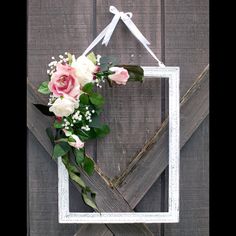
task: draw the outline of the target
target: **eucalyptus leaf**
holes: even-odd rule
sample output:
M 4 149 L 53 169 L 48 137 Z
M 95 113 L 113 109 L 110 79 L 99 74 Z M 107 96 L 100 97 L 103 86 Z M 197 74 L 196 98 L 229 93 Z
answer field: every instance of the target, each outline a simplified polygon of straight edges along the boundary
M 76 174 L 72 172 L 69 172 L 69 174 L 70 178 L 76 182 L 81 188 L 86 188 L 86 186 L 83 180 Z
M 50 94 L 50 89 L 49 91 L 48 85 L 49 81 L 45 81 L 43 82 L 42 82 L 38 89 L 38 93 L 39 92 L 43 94 Z
M 100 65 L 101 71 L 105 71 L 109 69 L 109 67 L 116 65 L 118 62 L 117 58 L 116 58 L 112 56 L 102 56 L 100 59 Z
M 94 171 L 94 161 L 90 158 L 86 156 L 84 159 L 83 166 L 83 168 L 88 175 L 92 175 Z
M 52 144 L 54 145 L 54 137 L 52 129 L 49 127 L 47 129 L 46 127 L 46 132 Z
M 68 143 L 64 142 L 59 142 L 61 143 L 57 143 L 54 147 L 53 152 L 53 157 L 54 159 L 60 156 L 62 156 L 69 152 L 71 150 L 71 146 Z
M 110 130 L 109 126 L 105 124 L 103 125 L 99 128 L 94 128 L 94 130 L 96 134 L 97 137 L 100 138 L 105 137 L 108 133 L 109 135 Z
M 98 209 L 95 202 L 86 195 L 88 194 L 82 193 L 82 197 L 83 199 L 86 204 L 94 209 L 98 210 Z
M 92 118 L 92 122 L 89 123 L 89 126 L 95 128 L 99 128 L 103 125 L 102 124 L 98 115 L 94 115 Z
M 83 163 L 85 158 L 84 153 L 84 148 L 78 149 L 75 148 L 73 151 L 74 155 L 75 155 L 75 159 L 77 164 L 80 165 Z

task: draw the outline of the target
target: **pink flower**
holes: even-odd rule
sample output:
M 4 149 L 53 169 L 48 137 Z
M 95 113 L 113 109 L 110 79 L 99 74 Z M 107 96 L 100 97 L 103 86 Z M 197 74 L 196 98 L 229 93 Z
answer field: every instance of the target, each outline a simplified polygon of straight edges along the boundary
M 85 147 L 84 146 L 84 142 L 81 141 L 78 136 L 73 134 L 74 135 L 69 136 L 71 137 L 76 141 L 74 142 L 68 142 L 69 144 L 70 145 L 78 149 Z
M 75 69 L 67 64 L 65 65 L 58 63 L 56 68 L 56 72 L 52 74 L 51 80 L 48 85 L 49 88 L 51 92 L 53 92 L 54 95 L 58 97 L 67 95 L 71 97 L 76 98 L 79 96 L 80 92 L 80 85 L 75 75 Z
M 109 70 L 113 72 L 115 72 L 115 73 L 108 76 L 111 80 L 118 84 L 121 84 L 126 85 L 126 83 L 129 77 L 128 71 L 122 67 L 111 67 Z

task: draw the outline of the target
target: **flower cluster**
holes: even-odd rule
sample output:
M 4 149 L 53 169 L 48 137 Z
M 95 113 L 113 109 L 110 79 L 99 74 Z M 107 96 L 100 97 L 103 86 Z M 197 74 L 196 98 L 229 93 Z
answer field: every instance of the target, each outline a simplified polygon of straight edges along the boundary
M 100 123 L 99 117 L 104 103 L 104 98 L 98 93 L 94 91 L 96 87 L 101 88 L 103 82 L 108 81 L 110 86 L 114 84 L 121 85 L 126 85 L 128 80 L 133 80 L 142 81 L 143 77 L 143 70 L 138 66 L 118 66 L 108 57 L 104 57 L 91 53 L 87 56 L 82 55 L 77 58 L 66 51 L 64 56 L 59 54 L 59 61 L 52 57 L 53 61 L 48 64 L 49 68 L 47 72 L 49 80 L 42 83 L 39 87 L 38 91 L 44 94 L 49 94 L 49 98 L 48 107 L 40 104 L 40 108 L 48 109 L 49 115 L 55 116 L 54 127 L 57 133 L 54 135 L 51 129 L 50 136 L 54 145 L 53 154 L 54 158 L 61 156 L 71 178 L 79 184 L 82 189 L 82 195 L 85 203 L 95 209 L 97 209 L 96 205 L 92 199 L 96 195 L 90 188 L 85 185 L 83 181 L 79 176 L 78 167 L 83 168 L 89 175 L 93 173 L 94 169 L 94 163 L 93 159 L 87 156 L 85 152 L 85 142 L 90 139 L 99 138 L 103 137 L 109 133 L 109 129 L 108 125 Z M 71 154 L 75 158 L 71 163 Z

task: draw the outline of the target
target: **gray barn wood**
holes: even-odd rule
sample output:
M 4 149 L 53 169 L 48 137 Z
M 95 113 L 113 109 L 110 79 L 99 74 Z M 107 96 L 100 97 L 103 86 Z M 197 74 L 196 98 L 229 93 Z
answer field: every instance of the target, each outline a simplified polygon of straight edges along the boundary
M 181 95 L 183 95 L 208 62 L 208 0 L 178 1 L 171 0 L 127 1 L 116 1 L 96 0 L 86 1 L 64 0 L 28 0 L 28 79 L 35 87 L 46 78 L 47 64 L 52 56 L 68 51 L 72 52 L 78 55 L 83 52 L 95 36 L 110 20 L 113 16 L 108 11 L 108 7 L 113 4 L 120 10 L 134 12 L 133 20 L 151 43 L 151 47 L 158 57 L 164 58 L 167 65 L 174 66 L 180 66 L 181 72 Z M 126 111 L 121 106 L 117 106 L 121 114 L 117 113 L 117 108 L 111 105 L 123 104 L 124 100 L 131 99 L 122 90 L 104 91 L 105 96 L 117 96 L 118 102 L 114 99 L 107 104 L 107 109 L 104 118 L 109 122 L 112 129 L 111 140 L 100 140 L 89 144 L 88 151 L 98 162 L 104 172 L 110 177 L 114 177 L 121 173 L 134 155 L 142 146 L 145 141 L 152 136 L 152 132 L 161 126 L 161 117 L 158 112 L 163 113 L 163 102 L 156 96 L 156 107 L 155 116 L 158 122 L 155 128 L 151 118 L 147 116 L 147 120 L 135 113 L 140 98 L 135 98 L 135 94 L 139 93 L 138 84 L 127 87 L 126 91 L 133 89 L 134 100 L 132 100 L 135 109 L 126 116 L 122 113 Z M 181 223 L 173 225 L 169 224 L 160 230 L 160 225 L 150 225 L 154 235 L 171 236 L 181 235 L 208 236 L 208 147 L 207 134 L 209 121 L 205 120 L 199 128 L 195 127 L 196 132 L 181 152 L 183 159 L 183 176 L 190 180 L 183 182 L 180 195 L 182 204 L 180 214 Z M 30 214 L 29 231 L 29 236 L 59 235 L 70 236 L 80 228 L 80 235 L 99 235 L 112 236 L 111 232 L 102 225 L 96 227 L 96 225 L 86 227 L 82 225 L 59 225 L 55 218 L 57 214 L 56 199 L 50 189 L 55 188 L 56 178 L 56 167 L 37 142 L 31 133 L 28 143 L 28 153 L 29 199 L 30 205 L 29 210 Z M 119 57 L 124 62 L 149 66 L 156 64 L 144 49 L 120 22 L 107 48 L 98 45 L 94 50 L 101 54 L 113 54 Z M 49 142 L 44 140 L 46 136 L 44 130 L 50 122 L 30 107 L 27 116 L 32 122 L 28 127 L 44 147 L 50 152 Z M 163 186 L 168 185 L 159 179 L 136 207 L 141 211 L 152 207 L 151 201 L 156 208 L 163 207 Z M 140 134 L 138 142 L 134 144 L 126 139 L 126 130 L 129 123 L 128 131 L 134 133 L 135 124 L 130 123 L 130 119 L 135 119 L 145 127 Z M 78 195 L 76 189 L 72 185 L 71 192 L 72 208 L 84 208 L 77 199 Z M 114 235 L 139 235 L 121 226 Z M 146 94 L 154 91 L 144 84 L 144 100 Z M 110 142 L 114 145 L 117 141 L 124 140 L 124 145 L 109 147 Z M 163 95 L 164 86 L 155 84 L 157 90 Z M 44 157 L 41 166 L 46 168 L 37 169 L 42 154 Z M 46 182 L 47 178 L 52 178 L 55 177 L 53 181 Z M 40 201 L 44 197 L 53 201 Z M 120 126 L 123 130 L 118 136 Z M 123 119 L 119 121 L 114 116 Z M 193 174 L 188 173 L 193 168 Z M 188 132 L 185 137 L 190 137 Z M 104 149 L 99 146 L 104 144 Z M 39 153 L 36 157 L 35 150 Z M 46 176 L 42 180 L 40 176 Z M 203 179 L 205 184 L 200 183 Z M 146 121 L 144 125 L 142 118 Z M 126 155 L 122 155 L 125 150 Z M 112 166 L 108 161 L 112 161 Z M 145 235 L 140 231 L 140 235 Z M 189 188 L 191 183 L 193 187 Z M 110 155 L 114 152 L 114 156 Z

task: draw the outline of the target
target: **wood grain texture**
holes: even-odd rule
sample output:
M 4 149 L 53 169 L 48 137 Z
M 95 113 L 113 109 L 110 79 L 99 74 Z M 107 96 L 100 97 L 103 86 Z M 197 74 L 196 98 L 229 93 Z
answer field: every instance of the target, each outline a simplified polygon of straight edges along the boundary
M 168 139 L 167 132 L 168 134 L 167 119 L 162 125 L 162 129 L 160 129 L 158 134 L 154 141 L 158 140 L 153 148 L 148 154 L 150 154 L 147 159 L 144 158 L 144 162 L 135 166 L 135 163 L 126 173 L 128 174 L 123 176 L 123 183 L 126 188 L 127 189 L 123 188 L 123 196 L 127 196 L 127 191 L 130 195 L 129 198 L 130 204 L 134 207 L 136 206 L 134 202 L 132 202 L 134 198 L 137 204 L 143 197 L 142 193 L 143 191 L 147 192 L 148 188 L 153 185 L 149 183 L 153 181 L 153 176 L 157 171 L 158 175 L 157 178 L 160 176 L 161 172 L 168 164 L 168 148 L 166 147 L 168 143 Z M 207 115 L 209 110 L 209 105 L 208 101 L 209 97 L 208 91 L 209 79 L 209 67 L 207 66 L 200 76 L 196 80 L 192 86 L 182 98 L 181 101 L 181 113 L 185 118 L 181 120 L 181 130 L 183 130 L 183 133 L 181 133 L 181 147 L 183 147 L 186 142 L 191 136 L 203 120 Z M 140 204 L 145 204 L 145 208 L 148 201 L 153 198 L 153 192 L 158 195 L 155 190 L 155 184 L 150 191 L 149 199 L 144 199 Z M 156 230 L 157 225 L 152 225 L 152 231 L 158 235 L 160 229 Z M 193 105 L 198 112 L 192 113 L 189 112 L 189 108 L 193 108 Z M 136 168 L 135 171 L 141 166 L 140 174 L 135 173 L 132 168 Z M 154 204 L 148 204 L 154 211 L 157 206 Z M 126 180 L 130 178 L 129 173 L 132 181 L 127 184 Z M 130 190 L 130 188 L 133 188 L 136 187 L 137 191 Z M 123 187 L 117 186 L 119 190 Z M 156 150 L 153 152 L 155 153 L 153 156 L 152 150 Z M 146 167 L 149 171 L 144 171 Z M 153 172 L 149 172 L 154 168 Z M 141 208 L 137 208 L 138 210 Z
M 145 147 L 140 152 L 130 164 L 126 170 L 120 177 L 115 185 L 124 198 L 128 201 L 133 209 L 160 175 L 168 164 L 168 150 L 166 147 L 166 143 L 168 143 L 168 118 L 162 124 L 162 126 Z M 207 115 L 209 112 L 209 69 L 208 65 L 203 72 L 181 100 L 180 115 L 180 146 L 183 147 L 185 143 L 191 136 Z M 194 113 L 192 110 L 194 106 Z M 149 150 L 146 152 L 143 150 Z
M 117 86 L 110 89 L 107 84 L 102 90 L 102 94 L 106 97 L 106 102 L 102 118 L 105 121 L 110 125 L 111 133 L 104 139 L 98 140 L 97 155 L 97 160 L 98 164 L 105 174 L 112 179 L 118 176 L 126 167 L 130 159 L 153 133 L 153 131 L 159 127 L 161 123 L 160 117 L 161 111 L 161 93 L 160 80 L 149 79 L 142 84 L 135 82 L 131 82 L 124 86 Z M 100 32 L 111 20 L 114 15 L 109 12 L 109 5 L 115 5 L 119 11 L 131 11 L 133 15 L 132 19 L 137 26 L 142 32 L 151 42 L 151 48 L 160 56 L 160 12 L 159 1 L 146 1 L 141 3 L 130 1 L 115 1 L 97 0 L 97 31 Z M 156 65 L 155 61 L 148 53 L 127 28 L 123 22 L 119 22 L 115 30 L 107 47 L 98 45 L 95 51 L 102 55 L 113 55 L 119 59 L 122 64 Z M 150 22 L 157 28 L 153 32 Z
M 96 200 L 98 206 L 100 211 L 109 212 L 127 212 L 132 211 L 132 209 L 116 189 L 110 188 L 108 181 L 99 174 L 100 172 L 99 167 L 96 167 L 97 171 L 90 177 L 81 169 L 80 170 L 81 176 L 85 183 L 93 189 L 97 193 Z M 32 93 L 32 89 L 28 84 L 28 89 L 31 93 L 29 92 L 27 99 L 27 103 L 28 113 L 30 115 L 27 120 L 27 124 L 36 138 L 37 138 L 46 150 L 51 154 L 51 145 L 47 137 L 45 132 L 37 132 L 39 128 L 46 127 L 50 122 L 48 118 L 42 119 L 38 123 L 37 120 L 38 116 L 31 116 L 33 114 L 37 114 L 37 112 L 42 116 L 33 106 L 32 103 L 36 98 L 37 96 L 33 91 Z M 131 224 L 126 224 L 126 226 L 119 225 L 115 227 L 113 225 L 109 228 L 115 228 L 113 232 L 119 235 L 119 232 L 129 232 L 136 231 L 141 229 L 146 235 L 153 235 L 144 224 L 133 225 Z M 78 185 L 73 182 L 76 186 Z M 29 94 L 34 94 L 31 96 Z M 36 110 L 31 110 L 34 108 Z M 107 230 L 104 228 L 105 232 Z M 32 97 L 34 95 L 34 99 Z M 81 189 L 77 188 L 79 190 Z
M 180 82 L 181 96 L 186 92 L 194 77 L 200 72 L 209 61 L 209 0 L 165 0 L 165 54 L 166 64 L 171 65 L 177 65 L 181 67 Z M 165 225 L 163 232 L 165 236 L 185 236 L 189 235 L 198 236 L 208 236 L 209 223 L 208 206 L 209 208 L 208 195 L 209 188 L 208 181 L 208 163 L 209 159 L 208 152 L 208 117 L 197 130 L 181 151 L 180 192 L 180 223 L 172 225 Z M 187 114 L 193 113 L 196 117 L 198 112 L 193 102 L 192 107 L 188 109 Z M 187 137 L 188 133 L 183 133 L 183 137 Z M 187 125 L 189 123 L 182 122 Z
M 107 225 L 99 224 L 93 225 L 95 224 L 86 224 L 88 225 L 83 225 L 79 230 L 74 236 L 83 236 L 87 235 L 100 236 L 110 236 L 114 235 L 118 236 L 126 236 L 130 235 L 131 236 L 135 235 L 140 236 L 153 235 L 151 232 L 151 230 L 149 233 L 141 227 L 140 226 L 142 225 L 138 224 L 132 224 L 132 230 L 129 226 L 131 225 L 127 224 L 109 224 Z M 110 230 L 107 229 L 109 228 Z
M 31 82 L 36 86 L 47 78 L 46 72 L 48 63 L 50 62 L 52 55 L 56 57 L 65 52 L 70 52 L 79 55 L 85 50 L 87 46 L 93 38 L 92 29 L 93 24 L 92 9 L 92 1 L 62 0 L 28 0 L 28 40 L 27 44 L 28 52 L 27 50 L 28 58 L 27 62 L 28 68 L 28 76 Z
M 58 183 L 57 182 L 57 166 L 51 161 L 49 155 L 36 139 L 32 133 L 28 130 L 27 137 L 27 158 L 28 166 L 27 177 L 28 194 L 29 218 L 29 222 L 28 235 L 33 236 L 60 236 L 71 235 L 78 230 L 79 225 L 75 224 L 67 225 L 58 223 L 57 190 Z M 78 191 L 72 185 L 71 192 L 71 199 L 74 203 L 74 207 L 82 209 L 84 204 L 80 205 L 80 201 L 79 201 L 81 197 Z
M 121 87 L 110 88 L 106 86 L 102 89 L 102 93 L 106 98 L 106 102 L 102 119 L 110 125 L 111 132 L 106 139 L 98 140 L 97 151 L 97 161 L 99 166 L 104 173 L 111 178 L 115 178 L 125 169 L 131 158 L 138 150 L 160 125 L 161 119 L 161 85 L 160 80 L 150 79 L 141 84 L 137 83 L 130 83 L 125 86 Z M 134 14 L 132 19 L 140 30 L 151 43 L 151 47 L 159 58 L 161 55 L 161 47 L 160 40 L 161 36 L 160 27 L 160 1 L 149 1 L 141 2 L 125 1 L 110 1 L 96 0 L 97 24 L 97 34 L 109 23 L 113 16 L 108 10 L 110 5 L 115 5 L 119 11 L 130 11 Z M 128 30 L 122 22 L 119 22 L 107 47 L 97 45 L 94 51 L 102 55 L 114 55 L 123 63 L 147 65 L 156 65 L 156 63 L 143 47 Z M 160 180 L 154 187 L 156 188 L 155 201 L 153 197 L 147 198 L 147 202 L 152 199 L 154 204 L 159 212 L 160 208 L 160 197 L 161 193 Z M 119 235 L 128 235 L 129 231 L 126 230 L 124 224 L 124 230 Z M 159 226 L 157 223 L 153 229 L 159 233 Z M 145 211 L 145 206 L 141 205 L 138 210 Z M 134 233 L 129 235 L 142 235 L 142 233 Z M 152 24 L 155 25 L 155 31 L 152 30 Z M 144 17 L 148 12 L 148 16 Z
M 181 165 L 180 176 L 180 220 L 179 224 L 165 224 L 165 236 L 208 236 L 209 234 L 209 117 L 207 116 L 206 118 L 188 142 L 181 151 L 181 160 L 180 167 Z
M 84 224 L 76 233 L 74 236 L 85 236 L 89 235 L 98 236 L 111 236 L 115 235 L 105 226 L 107 225 L 101 224 Z
M 110 1 L 100 0 L 96 1 L 54 0 L 28 0 L 28 79 L 36 86 L 46 78 L 46 68 L 51 56 L 63 53 L 65 51 L 70 51 L 79 55 L 92 41 L 94 33 L 94 26 L 92 20 L 92 5 L 97 4 L 97 24 L 98 32 L 111 20 L 112 14 L 108 13 L 108 6 L 112 4 L 121 10 L 134 12 L 133 20 L 151 43 L 151 47 L 160 59 L 161 52 L 160 39 L 160 18 L 159 1 Z M 181 95 L 185 93 L 196 76 L 208 62 L 208 2 L 204 0 L 197 1 L 179 0 L 165 0 L 165 56 L 167 65 L 180 66 L 181 70 Z M 200 158 L 195 167 L 195 162 L 191 160 L 185 168 L 190 169 L 195 168 L 189 182 L 185 181 L 183 187 L 183 194 L 182 204 L 190 204 L 183 207 L 183 224 L 167 225 L 164 230 L 166 235 L 208 235 L 207 230 L 208 226 L 207 199 L 207 180 L 205 190 L 198 181 L 202 180 L 197 174 L 197 170 L 204 164 L 204 178 L 207 179 L 207 164 Z M 150 56 L 129 32 L 119 23 L 107 49 L 98 46 L 96 51 L 102 54 L 117 55 L 123 62 L 147 65 L 155 65 Z M 131 95 L 126 92 L 139 92 L 137 83 L 132 89 L 133 84 L 123 95 L 119 92 L 105 91 L 105 96 L 114 96 L 114 100 L 107 104 L 108 112 L 105 116 L 107 122 L 111 122 L 111 128 L 115 130 L 113 139 L 117 142 L 126 138 L 122 135 L 128 132 L 134 133 L 134 127 L 121 126 L 125 131 L 121 133 L 121 138 L 117 135 L 120 129 L 119 122 L 112 117 L 119 117 L 127 121 L 138 118 L 141 125 L 144 118 L 134 114 L 131 118 L 116 113 L 123 101 L 120 97 L 117 103 L 115 96 L 119 97 L 120 94 L 130 99 Z M 135 146 L 129 156 L 119 157 L 109 159 L 109 156 L 105 156 L 104 161 L 102 153 L 117 152 L 116 147 L 110 147 L 109 143 L 105 143 L 107 151 L 99 149 L 98 161 L 109 176 L 114 177 L 124 169 L 135 152 Z M 65 228 L 55 222 L 48 226 L 46 221 L 39 223 L 43 215 L 37 215 L 37 210 L 33 210 L 30 225 L 31 235 L 70 235 L 74 228 L 67 225 Z M 29 126 L 45 148 L 51 153 L 48 143 L 42 142 L 47 137 L 43 135 L 48 120 L 44 121 L 44 117 L 36 112 L 31 106 L 28 111 L 33 113 L 29 115 L 34 122 Z M 194 140 L 186 155 L 194 156 L 198 149 L 204 147 L 202 157 L 208 152 L 203 140 L 200 146 L 197 141 L 202 138 L 199 134 Z M 85 232 L 102 232 L 100 235 L 110 236 L 111 232 L 101 224 L 97 229 L 95 224 L 93 231 L 89 231 L 90 224 Z M 158 184 L 153 186 L 147 196 L 153 199 L 153 192 L 160 192 Z M 35 205 L 39 199 L 37 194 L 31 195 L 29 199 L 35 201 L 31 209 L 36 209 Z M 146 130 L 140 138 L 143 142 L 152 135 Z M 130 235 L 139 235 L 122 229 L 122 225 L 119 230 L 119 235 L 129 235 L 125 232 L 130 232 Z M 144 197 L 139 210 L 149 208 Z M 57 207 L 48 203 L 47 208 L 54 214 Z M 92 143 L 91 155 L 95 157 L 96 152 Z M 188 117 L 184 117 L 182 121 L 188 126 Z M 131 101 L 134 105 L 138 106 L 139 97 L 136 101 Z M 196 118 L 194 126 L 196 130 L 199 124 Z M 193 134 L 186 132 L 183 137 L 189 137 Z M 205 139 L 207 132 L 203 132 L 203 139 L 208 143 Z M 31 168 L 35 168 L 37 163 L 32 163 Z M 194 182 L 192 190 L 187 188 Z M 121 144 L 118 149 L 123 150 L 124 148 Z M 151 124 L 152 120 L 148 122 L 147 128 Z M 153 204 L 158 207 L 159 201 Z M 157 29 L 153 29 L 154 25 L 158 25 Z M 45 164 L 46 169 L 48 165 L 48 159 Z M 160 104 L 155 114 L 159 112 Z M 194 222 L 197 218 L 197 228 Z M 158 91 L 162 90 L 158 84 Z M 193 109 L 187 111 L 192 114 Z M 126 110 L 119 110 L 123 114 Z M 40 156 L 44 153 L 39 150 Z M 196 192 L 199 186 L 200 192 Z M 34 222 L 38 216 L 38 222 Z M 49 229 L 48 234 L 44 230 Z M 187 176 L 191 173 L 185 172 Z M 194 118 L 200 114 L 195 114 Z M 155 235 L 160 235 L 155 231 Z M 159 120 L 158 127 L 161 125 Z M 114 103 L 116 107 L 112 108 Z M 159 114 L 155 115 L 160 118 Z
M 138 84 L 129 84 L 125 87 L 111 89 L 106 86 L 103 90 L 103 95 L 107 98 L 104 113 L 103 120 L 110 124 L 111 129 L 111 133 L 106 139 L 98 140 L 97 153 L 97 158 L 98 164 L 107 175 L 112 178 L 116 177 L 126 166 L 131 156 L 137 152 L 137 148 L 147 140 L 152 134 L 152 130 L 160 126 L 160 99 L 161 95 L 160 90 L 160 81 L 154 83 L 152 79 L 142 85 Z M 108 11 L 108 7 L 113 4 L 120 10 L 125 9 L 125 11 L 132 11 L 134 15 L 133 21 L 137 24 L 148 39 L 152 39 L 152 44 L 155 49 L 160 50 L 160 44 L 156 37 L 160 38 L 160 14 L 159 1 L 148 1 L 144 5 L 135 4 L 131 1 L 108 1 L 97 1 L 97 32 L 100 32 L 109 22 L 113 16 Z M 142 47 L 124 26 L 120 21 L 107 48 L 98 45 L 94 51 L 104 55 L 115 55 L 123 63 L 150 65 L 155 65 L 150 56 Z M 151 16 L 145 23 L 143 20 L 143 8 L 145 11 L 153 11 Z M 155 22 L 158 30 L 154 32 L 150 30 L 150 24 L 151 17 Z M 154 204 L 160 206 L 160 191 L 157 190 L 158 195 Z M 127 235 L 128 231 L 124 228 L 123 234 Z M 148 99 L 150 103 L 148 107 L 147 104 Z M 137 127 L 143 128 L 137 131 Z M 153 113 L 153 106 L 156 107 Z M 151 34 L 151 38 L 147 37 Z M 160 183 L 156 186 L 159 187 Z
M 165 61 L 167 66 L 180 66 L 180 91 L 181 97 L 192 84 L 194 78 L 204 69 L 205 65 L 209 63 L 209 0 L 165 0 Z

